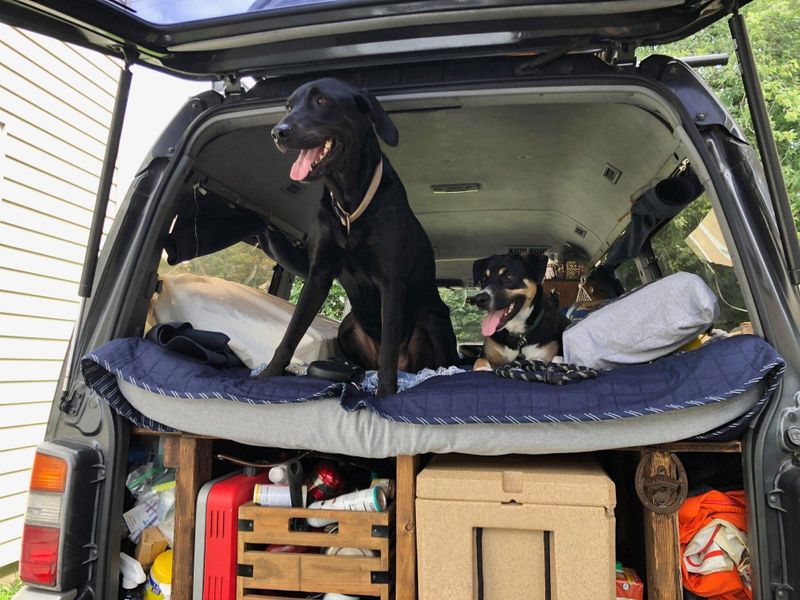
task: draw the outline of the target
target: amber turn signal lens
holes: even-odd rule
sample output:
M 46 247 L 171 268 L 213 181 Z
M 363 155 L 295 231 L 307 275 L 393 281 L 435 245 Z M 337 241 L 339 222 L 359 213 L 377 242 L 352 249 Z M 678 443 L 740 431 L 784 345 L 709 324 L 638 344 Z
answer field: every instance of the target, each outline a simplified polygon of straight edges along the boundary
M 30 491 L 64 492 L 67 474 L 67 465 L 66 461 L 60 458 L 36 452 L 31 477 Z

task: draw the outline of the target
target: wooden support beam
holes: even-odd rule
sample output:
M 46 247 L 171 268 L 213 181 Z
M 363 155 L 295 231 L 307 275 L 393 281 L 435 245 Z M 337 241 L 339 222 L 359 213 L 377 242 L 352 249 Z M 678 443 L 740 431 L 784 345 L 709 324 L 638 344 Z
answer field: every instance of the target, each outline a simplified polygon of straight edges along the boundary
M 644 530 L 647 570 L 647 596 L 649 600 L 681 600 L 683 597 L 681 579 L 678 516 L 677 512 L 666 514 L 655 513 L 644 507 Z M 669 477 L 677 477 L 677 472 L 669 452 L 653 451 L 650 466 L 651 475 L 656 475 L 658 467 L 664 467 Z
M 403 455 L 397 457 L 396 470 L 396 499 L 395 596 L 396 600 L 416 600 L 417 594 L 416 542 L 416 520 L 415 516 L 416 476 L 419 465 L 419 457 Z
M 212 440 L 183 434 L 179 439 L 178 458 L 176 477 L 176 495 L 173 554 L 172 600 L 193 600 L 193 571 L 196 500 L 199 489 L 211 476 L 212 454 Z

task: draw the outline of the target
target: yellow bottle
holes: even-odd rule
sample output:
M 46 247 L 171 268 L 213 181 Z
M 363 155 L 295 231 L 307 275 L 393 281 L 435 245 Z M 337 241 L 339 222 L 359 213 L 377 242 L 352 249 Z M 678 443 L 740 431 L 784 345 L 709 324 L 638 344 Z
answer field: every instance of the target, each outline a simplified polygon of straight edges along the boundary
M 170 600 L 171 594 L 172 565 L 173 561 L 173 554 L 172 550 L 167 550 L 157 556 L 151 568 L 145 587 L 144 600 Z

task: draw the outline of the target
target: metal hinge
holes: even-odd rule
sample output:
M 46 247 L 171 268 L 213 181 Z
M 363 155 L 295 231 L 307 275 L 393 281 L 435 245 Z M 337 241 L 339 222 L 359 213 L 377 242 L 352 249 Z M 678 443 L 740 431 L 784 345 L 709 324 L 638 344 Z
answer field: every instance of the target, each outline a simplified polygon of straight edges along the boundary
M 242 96 L 243 90 L 238 74 L 234 73 L 230 73 L 223 75 L 223 79 L 215 83 L 213 87 L 214 90 L 224 94 L 228 98 Z

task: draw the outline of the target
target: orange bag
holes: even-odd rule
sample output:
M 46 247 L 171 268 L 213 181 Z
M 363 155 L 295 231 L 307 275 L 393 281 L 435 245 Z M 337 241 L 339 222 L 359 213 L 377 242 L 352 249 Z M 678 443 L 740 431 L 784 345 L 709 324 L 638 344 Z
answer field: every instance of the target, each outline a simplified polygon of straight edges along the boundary
M 690 572 L 687 568 L 687 558 L 684 554 L 687 547 L 699 533 L 705 545 L 703 559 L 720 561 L 724 551 L 711 547 L 716 535 L 728 523 L 739 530 L 740 538 L 736 540 L 734 534 L 734 542 L 742 542 L 747 530 L 745 493 L 741 491 L 726 492 L 711 491 L 701 495 L 688 498 L 678 511 L 681 554 L 681 563 L 683 586 L 698 596 L 715 600 L 751 600 L 752 594 L 749 584 L 749 558 L 746 551 L 739 558 L 739 570 L 735 564 L 728 570 L 710 573 Z M 693 567 L 701 568 L 700 562 L 692 562 Z M 702 531 L 711 525 L 715 526 L 709 531 Z M 729 531 L 736 533 L 735 529 L 729 527 Z

